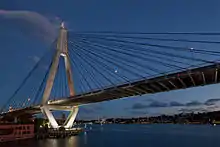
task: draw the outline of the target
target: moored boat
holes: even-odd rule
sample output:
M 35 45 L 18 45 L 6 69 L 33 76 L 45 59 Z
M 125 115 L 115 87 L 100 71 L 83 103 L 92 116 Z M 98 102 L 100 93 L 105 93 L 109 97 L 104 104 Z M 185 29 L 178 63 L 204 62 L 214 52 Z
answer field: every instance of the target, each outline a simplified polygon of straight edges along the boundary
M 34 124 L 0 124 L 0 142 L 14 141 L 19 140 L 25 139 L 29 139 L 34 137 Z

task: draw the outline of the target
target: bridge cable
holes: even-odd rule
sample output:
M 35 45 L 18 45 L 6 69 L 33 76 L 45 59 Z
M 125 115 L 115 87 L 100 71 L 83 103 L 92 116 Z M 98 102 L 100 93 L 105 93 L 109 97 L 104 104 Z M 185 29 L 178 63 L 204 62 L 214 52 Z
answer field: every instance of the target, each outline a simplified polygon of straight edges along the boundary
M 134 71 L 130 71 L 129 69 L 125 69 L 124 67 L 120 66 L 120 64 L 116 64 L 118 63 L 113 61 L 116 59 L 113 59 L 103 55 L 104 54 L 100 55 L 96 53 L 95 54 L 93 49 L 93 51 L 89 50 L 86 49 L 79 46 L 80 48 L 80 49 L 84 50 L 88 53 L 90 53 L 94 55 L 94 56 L 104 60 L 105 61 L 106 61 L 112 64 L 121 68 L 125 70 L 129 70 L 130 72 L 134 73 L 133 72 Z M 143 76 L 137 73 L 135 73 L 133 74 L 135 74 L 143 78 Z M 77 45 L 79 42 L 78 40 Z
M 90 66 L 94 68 L 92 69 L 96 69 L 94 70 L 99 71 L 97 67 L 92 65 L 93 64 L 89 62 L 85 59 L 86 58 L 80 55 L 80 54 L 76 52 L 83 60 L 84 58 L 84 61 Z M 114 83 L 101 72 L 99 72 L 101 76 L 102 74 L 103 78 L 111 84 L 114 85 Z M 100 66 L 99 64 L 98 66 Z M 74 45 L 75 45 L 75 44 L 74 43 Z
M 89 60 L 84 56 L 83 56 L 78 52 L 73 52 L 76 53 L 79 57 L 79 58 L 83 60 L 85 63 L 89 64 L 89 66 L 95 67 L 93 66 L 92 65 L 93 62 Z M 74 49 L 78 48 L 76 47 L 76 45 Z M 97 69 L 96 71 L 98 71 Z M 75 45 L 75 44 L 74 43 L 74 45 Z M 75 51 L 76 51 L 76 50 L 75 49 Z M 88 63 L 88 61 L 89 61 L 89 62 Z M 92 88 L 92 90 L 93 90 L 93 89 Z
M 124 32 L 108 31 L 99 31 L 101 32 L 96 31 L 80 32 L 76 32 L 70 31 L 70 33 L 79 34 L 107 34 L 122 35 L 191 35 L 206 36 L 219 36 L 220 34 L 219 32 Z
M 150 56 L 148 55 L 153 53 L 149 52 L 145 53 L 147 52 L 143 50 L 141 50 L 138 48 L 136 48 L 130 45 L 113 45 L 113 46 L 118 48 L 118 50 L 122 50 L 122 52 L 124 47 L 124 51 L 130 51 L 132 53 L 137 53 L 135 54 Z M 172 59 L 169 57 L 167 58 L 165 54 L 165 57 L 161 56 L 158 56 L 158 52 L 154 53 L 153 51 L 154 54 L 150 57 L 152 58 L 163 59 L 167 61 L 173 61 L 173 62 L 182 64 L 187 65 L 192 65 L 187 63 L 181 61 L 177 61 Z M 105 43 L 102 42 L 102 43 L 98 41 L 98 43 L 97 41 L 94 43 L 97 43 L 101 45 L 104 47 L 109 47 L 109 45 Z M 85 42 L 90 43 L 92 42 L 87 39 L 88 40 Z M 162 55 L 164 55 L 163 53 Z M 126 47 L 128 48 L 125 48 Z
M 78 47 L 82 50 L 80 51 L 83 51 L 85 56 L 83 57 L 87 57 L 88 61 L 90 61 L 88 58 L 90 57 L 92 60 L 91 61 L 93 61 L 100 65 L 103 65 L 103 69 L 108 72 L 111 76 L 116 76 L 114 73 L 113 75 L 111 71 L 115 70 L 103 62 L 98 62 L 100 61 L 96 58 L 99 56 L 95 56 L 95 58 L 92 57 L 93 54 L 90 55 L 91 52 L 88 50 L 87 50 L 81 46 L 80 48 L 80 44 L 79 46 L 77 42 Z M 119 74 L 118 76 L 123 79 L 127 81 L 128 81 L 128 78 L 124 76 L 122 76 Z M 86 56 L 85 54 L 86 52 Z
M 175 67 L 179 69 L 183 69 L 185 68 L 174 65 L 166 63 L 166 64 L 160 61 L 154 59 L 146 58 L 147 57 L 144 58 L 140 56 L 137 56 L 137 55 L 125 52 L 119 51 L 110 47 L 106 47 L 106 48 L 110 48 L 110 50 L 115 52 L 118 53 L 119 53 L 130 56 L 134 58 L 134 57 L 138 58 L 152 62 L 160 63 L 161 64 L 168 67 Z M 95 44 L 93 45 L 95 46 L 100 47 L 104 47 L 96 44 Z
M 78 69 L 80 74 L 82 75 L 83 79 L 87 85 L 88 88 L 91 89 L 92 89 L 92 85 L 91 87 L 90 83 L 87 78 L 89 77 L 85 77 L 83 73 L 80 69 L 80 68 Z M 76 53 L 77 54 L 76 52 L 71 52 L 70 48 L 69 50 L 72 54 Z M 82 65 L 80 64 L 79 64 L 80 66 Z M 77 56 L 76 55 L 76 57 L 77 57 Z M 78 63 L 79 63 L 79 62 L 78 61 Z M 81 69 L 82 69 L 83 68 L 81 68 Z
M 102 37 L 82 36 L 83 35 L 79 36 L 78 37 L 87 38 L 104 40 L 108 41 L 125 43 L 138 45 L 145 46 L 155 47 L 169 49 L 169 50 L 182 51 L 188 51 L 192 50 L 191 48 L 187 49 L 186 47 L 170 46 L 165 45 L 153 44 L 140 42 L 136 42 L 125 40 L 120 40 L 116 38 L 110 38 Z M 215 54 L 219 56 L 220 52 L 216 51 L 210 51 L 199 49 L 193 48 L 193 51 L 197 53 L 206 54 L 215 55 Z M 76 37 L 78 36 L 74 36 Z
M 76 72 L 74 73 L 76 74 L 77 71 L 80 76 L 78 77 L 82 77 L 80 78 L 76 78 L 79 79 L 79 83 L 80 81 L 79 86 L 81 87 L 82 93 L 88 91 L 85 89 L 88 89 L 84 86 L 83 81 L 85 82 L 85 78 L 81 72 L 80 70 L 80 66 L 79 68 L 78 65 L 75 59 L 76 59 L 78 58 L 74 58 L 73 55 L 74 55 L 73 52 L 71 52 L 70 48 L 69 51 L 70 55 L 69 53 L 70 60 L 73 66 L 76 66 L 72 68 L 75 69 Z M 82 80 L 80 79 L 82 78 Z
M 74 36 L 86 36 L 96 38 L 102 37 L 107 38 L 115 38 L 126 39 L 143 40 L 151 40 L 155 41 L 168 42 L 181 42 L 194 43 L 211 44 L 220 44 L 220 41 L 216 41 L 200 40 L 196 40 L 180 39 L 176 39 L 160 38 L 149 37 L 141 36 L 131 36 L 115 35 L 108 35 L 110 34 L 105 35 L 101 34 L 102 35 L 92 34 L 74 34 Z M 220 52 L 213 51 L 213 52 L 220 53 Z M 200 50 L 203 51 L 205 50 Z
M 95 80 L 95 76 L 93 70 L 91 70 L 91 74 L 89 74 L 90 78 L 96 86 L 101 88 L 102 87 L 101 82 L 100 84 L 98 80 Z M 85 67 L 84 65 L 83 67 L 83 63 L 84 61 L 82 59 L 77 57 L 77 55 L 75 56 L 78 58 L 79 62 L 80 67 L 81 65 L 81 69 L 83 69 L 86 73 L 90 73 L 89 72 Z M 71 52 L 74 48 L 71 50 L 70 50 Z M 74 51 L 75 51 L 75 50 L 74 49 Z
M 85 49 L 86 48 L 81 48 L 81 49 L 86 51 L 87 52 L 92 54 L 96 57 L 97 57 L 114 65 L 121 68 L 122 69 L 126 71 L 127 70 L 133 74 L 138 76 L 144 78 L 143 76 L 138 73 L 135 73 L 134 71 L 127 69 L 126 69 L 121 65 L 116 62 L 113 61 L 119 60 L 117 58 L 113 59 L 113 58 L 108 56 L 110 55 L 105 53 L 107 52 L 102 51 L 102 53 L 100 55 L 94 52 L 94 49 L 93 51 Z M 123 64 L 132 68 L 136 68 L 137 67 L 127 64 L 123 59 L 122 62 L 125 63 Z M 88 43 L 87 45 L 88 47 L 92 47 L 93 46 L 88 46 Z M 95 48 L 97 52 L 97 50 L 99 49 Z M 76 42 L 79 43 L 79 42 L 80 41 Z M 147 74 L 149 74 L 148 72 Z
M 36 70 L 37 68 L 38 70 L 38 68 L 43 61 L 44 58 L 45 60 L 45 56 L 46 58 L 48 54 L 51 50 L 51 49 L 47 51 L 46 52 L 34 66 L 29 72 L 27 76 L 26 76 L 18 87 L 12 95 L 3 106 L 1 110 L 2 113 L 2 111 L 13 99 L 16 95 L 21 89 L 32 75 Z
M 52 61 L 48 68 L 44 77 L 43 80 L 42 80 L 40 85 L 35 96 L 34 95 L 34 99 L 33 104 L 38 104 L 36 103 L 40 95 L 40 94 L 44 89 L 43 88 L 45 87 L 46 83 L 47 80 L 46 80 L 48 76 L 50 69 L 52 65 Z
M 141 43 L 133 42 L 122 40 L 109 39 L 103 38 L 98 38 L 98 39 L 109 41 L 117 42 L 121 43 L 125 43 L 139 45 L 144 46 L 142 45 L 146 45 L 149 46 L 147 45 L 151 46 L 151 43 L 150 45 L 145 43 Z M 206 63 L 212 63 L 216 64 L 217 63 L 212 61 L 206 60 L 205 60 L 197 58 L 192 58 L 186 57 L 184 58 L 196 60 L 199 61 Z M 180 48 L 178 47 L 167 46 L 159 45 L 152 45 L 155 47 L 165 48 L 172 49 L 172 50 L 176 48 Z M 173 55 L 173 54 L 165 52 L 167 54 Z M 176 55 L 179 57 L 180 57 L 182 56 L 180 55 Z M 97 38 L 93 38 L 93 39 L 97 39 Z M 182 57 L 183 58 L 185 57 Z

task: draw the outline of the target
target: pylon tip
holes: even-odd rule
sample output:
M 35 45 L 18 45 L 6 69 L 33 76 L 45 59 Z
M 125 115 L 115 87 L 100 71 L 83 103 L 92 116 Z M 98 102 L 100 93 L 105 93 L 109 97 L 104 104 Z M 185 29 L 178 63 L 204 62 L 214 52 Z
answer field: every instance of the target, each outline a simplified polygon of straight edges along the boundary
M 64 22 L 61 23 L 61 28 L 65 28 Z

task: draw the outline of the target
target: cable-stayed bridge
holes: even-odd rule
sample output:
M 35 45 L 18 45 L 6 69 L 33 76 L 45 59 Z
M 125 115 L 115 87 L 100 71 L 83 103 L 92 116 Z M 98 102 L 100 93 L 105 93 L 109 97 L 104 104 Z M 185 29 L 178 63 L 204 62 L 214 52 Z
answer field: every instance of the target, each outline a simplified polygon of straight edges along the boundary
M 67 128 L 72 127 L 75 118 L 81 105 L 127 97 L 168 91 L 218 83 L 220 82 L 219 69 L 219 59 L 220 55 L 219 46 L 220 33 L 150 33 L 118 32 L 69 32 L 62 23 L 60 29 L 60 33 L 58 37 L 51 46 L 28 74 L 2 108 L 1 113 L 2 116 L 10 115 L 16 117 L 25 114 L 32 114 L 43 113 L 49 120 L 51 127 L 55 128 L 59 127 L 51 111 L 59 110 L 70 111 L 70 114 L 63 126 Z

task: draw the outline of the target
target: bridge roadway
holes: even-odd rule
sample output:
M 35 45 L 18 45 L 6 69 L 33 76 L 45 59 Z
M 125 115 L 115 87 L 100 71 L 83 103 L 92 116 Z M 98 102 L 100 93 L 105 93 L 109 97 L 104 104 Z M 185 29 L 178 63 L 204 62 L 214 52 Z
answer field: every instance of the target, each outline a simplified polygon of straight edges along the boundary
M 105 101 L 122 98 L 125 97 L 141 95 L 146 94 L 151 94 L 155 93 L 168 91 L 188 88 L 193 87 L 201 86 L 218 83 L 220 82 L 220 76 L 218 73 L 220 64 L 215 64 L 183 71 L 181 72 L 169 74 L 165 76 L 159 76 L 154 78 L 142 80 L 113 87 L 107 88 L 102 90 L 98 90 L 83 94 L 65 98 L 61 98 L 57 100 L 48 102 L 49 105 L 54 106 L 67 107 L 69 106 L 80 105 Z M 35 114 L 40 112 L 40 105 L 35 105 L 37 106 L 32 106 L 25 108 L 18 109 L 11 112 L 7 112 L 7 114 L 16 115 L 26 113 Z

